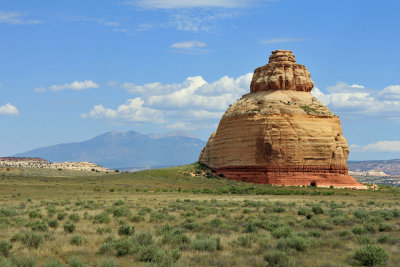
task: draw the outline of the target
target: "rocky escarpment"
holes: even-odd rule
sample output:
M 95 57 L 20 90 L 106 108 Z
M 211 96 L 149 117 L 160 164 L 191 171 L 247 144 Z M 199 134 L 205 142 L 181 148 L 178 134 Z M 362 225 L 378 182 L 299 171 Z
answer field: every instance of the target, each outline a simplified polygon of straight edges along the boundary
M 82 171 L 87 171 L 110 172 L 115 171 L 98 165 L 94 163 L 86 162 L 56 162 L 52 163 L 43 159 L 39 158 L 19 157 L 0 157 L 0 167 L 10 167 L 33 168 L 39 168 L 60 169 L 64 169 Z
M 206 146 L 200 156 L 199 161 L 220 173 L 231 179 L 280 185 L 306 185 L 365 188 L 348 174 L 346 161 L 349 153 L 349 147 L 343 134 L 339 118 L 314 97 L 310 94 L 313 84 L 310 75 L 305 67 L 296 63 L 293 54 L 285 49 L 272 52 L 270 63 L 255 70 L 251 86 L 251 93 L 245 95 L 235 103 L 230 106 L 223 116 L 215 133 L 211 135 Z

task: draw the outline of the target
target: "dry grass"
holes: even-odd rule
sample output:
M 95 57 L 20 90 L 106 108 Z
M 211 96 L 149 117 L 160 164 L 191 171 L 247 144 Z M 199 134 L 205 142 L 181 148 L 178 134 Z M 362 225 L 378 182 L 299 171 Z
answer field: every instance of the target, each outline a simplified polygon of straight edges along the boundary
M 153 249 L 149 252 L 154 266 L 267 266 L 264 255 L 279 249 L 287 256 L 287 263 L 281 259 L 282 266 L 349 266 L 358 264 L 351 258 L 354 250 L 368 243 L 380 244 L 390 256 L 386 266 L 400 266 L 400 230 L 399 189 L 386 187 L 378 191 L 364 191 L 285 187 L 279 188 L 241 183 L 220 179 L 188 175 L 184 173 L 205 172 L 198 164 L 181 167 L 127 174 L 113 174 L 85 176 L 78 172 L 59 177 L 59 172 L 51 173 L 20 174 L 28 172 L 12 170 L 0 173 L 0 240 L 11 242 L 13 246 L 6 260 L 12 262 L 14 258 L 29 256 L 35 258 L 37 266 L 41 266 L 51 258 L 67 265 L 72 257 L 78 257 L 85 266 L 101 266 L 107 260 L 111 261 L 108 266 L 146 266 L 149 262 L 140 261 L 140 256 L 135 249 L 136 244 L 134 240 L 140 232 L 150 233 L 154 240 L 153 246 L 143 247 Z M 12 241 L 17 234 L 30 231 L 43 237 L 43 241 L 37 249 L 27 246 L 24 242 Z M 79 221 L 73 223 L 77 229 L 72 233 L 65 232 L 63 226 L 68 221 L 71 214 L 79 214 Z M 121 226 L 134 227 L 136 235 L 124 236 L 117 233 Z M 164 224 L 179 230 L 170 236 L 158 233 Z M 130 248 L 125 256 L 117 256 L 119 247 L 125 239 Z M 31 230 L 34 221 L 44 222 L 47 226 L 46 231 Z M 82 238 L 82 245 L 71 244 L 71 238 L 76 235 Z M 106 214 L 110 222 L 98 222 L 97 214 Z M 48 225 L 54 220 L 58 221 L 58 227 L 54 229 Z M 353 229 L 359 227 L 366 233 L 354 234 Z M 171 253 L 176 248 L 180 257 L 173 258 Z M 100 252 L 100 248 L 109 244 L 109 251 Z M 65 218 L 58 220 L 58 213 L 66 213 Z M 182 234 L 189 241 L 182 241 Z M 306 213 L 298 215 L 302 208 Z M 220 247 L 215 243 L 219 237 Z M 319 214 L 317 206 L 324 212 Z

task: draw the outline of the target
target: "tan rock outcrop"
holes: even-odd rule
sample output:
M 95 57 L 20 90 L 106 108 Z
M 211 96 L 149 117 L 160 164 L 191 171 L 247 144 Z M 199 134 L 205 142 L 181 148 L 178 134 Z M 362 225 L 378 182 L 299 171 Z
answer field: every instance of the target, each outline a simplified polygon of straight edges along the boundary
M 83 171 L 88 171 L 109 172 L 114 172 L 114 170 L 108 169 L 94 163 L 86 162 L 56 162 L 52 163 L 43 159 L 39 158 L 10 157 L 0 157 L 0 167 L 10 167 L 33 168 L 40 168 L 61 169 Z
M 313 185 L 323 187 L 340 187 L 367 188 L 348 175 L 347 160 L 349 149 L 347 142 L 343 134 L 339 118 L 314 97 L 310 93 L 313 83 L 306 67 L 295 63 L 294 57 L 291 51 L 283 50 L 277 50 L 272 53 L 268 64 L 255 70 L 251 86 L 251 93 L 245 95 L 235 103 L 231 105 L 222 117 L 216 132 L 212 134 L 200 156 L 199 161 L 231 179 L 279 185 Z
M 310 92 L 313 87 L 313 82 L 310 73 L 304 65 L 297 64 L 294 56 L 291 51 L 285 50 L 277 50 L 272 52 L 268 64 L 258 68 L 254 72 L 254 73 L 250 88 L 251 93 L 272 90 L 289 90 Z

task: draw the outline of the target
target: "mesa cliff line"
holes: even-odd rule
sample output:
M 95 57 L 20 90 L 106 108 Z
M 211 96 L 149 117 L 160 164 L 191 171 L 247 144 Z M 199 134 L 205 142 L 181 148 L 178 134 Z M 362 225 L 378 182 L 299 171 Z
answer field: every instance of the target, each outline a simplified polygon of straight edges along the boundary
M 52 163 L 46 160 L 41 158 L 19 157 L 0 157 L 0 167 L 7 167 L 5 168 L 12 167 L 22 168 L 55 169 L 60 169 L 82 171 L 87 171 L 110 172 L 114 172 L 114 170 L 107 168 L 105 168 L 95 163 L 88 162 L 84 161 L 80 162 L 54 162 Z
M 229 179 L 240 180 L 257 183 L 280 185 L 311 185 L 320 187 L 359 188 L 367 188 L 348 174 L 347 159 L 349 152 L 349 147 L 343 134 L 339 118 L 324 105 L 311 95 L 313 84 L 310 74 L 305 66 L 296 63 L 294 55 L 288 50 L 277 50 L 272 52 L 267 65 L 255 69 L 250 88 L 250 92 L 229 107 L 223 116 L 216 131 L 210 137 L 206 146 L 200 154 L 199 161 Z

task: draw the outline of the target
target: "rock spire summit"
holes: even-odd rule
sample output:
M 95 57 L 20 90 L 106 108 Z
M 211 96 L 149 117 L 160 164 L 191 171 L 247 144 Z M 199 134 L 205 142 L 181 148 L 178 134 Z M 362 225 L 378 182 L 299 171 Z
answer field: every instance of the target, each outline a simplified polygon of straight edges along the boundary
M 270 55 L 268 64 L 255 69 L 250 88 L 251 93 L 254 93 L 262 91 L 275 90 L 287 90 L 311 92 L 313 85 L 310 73 L 304 65 L 296 64 L 295 56 L 293 54 L 291 50 L 276 50 Z

